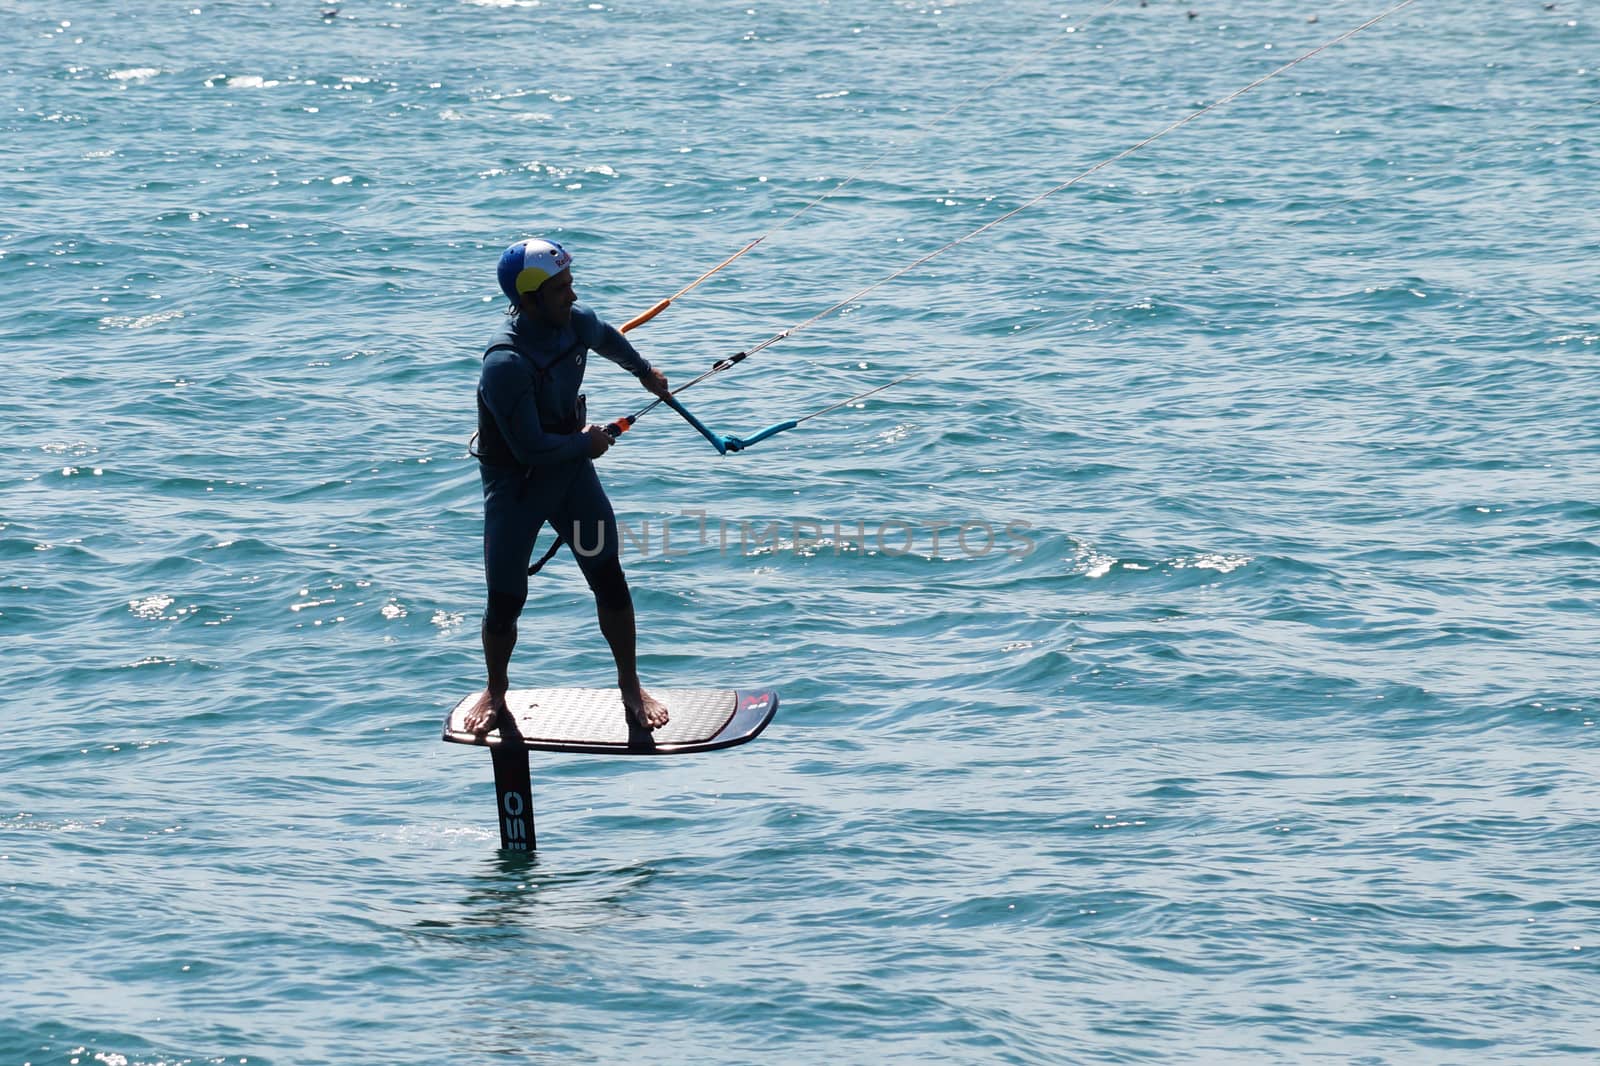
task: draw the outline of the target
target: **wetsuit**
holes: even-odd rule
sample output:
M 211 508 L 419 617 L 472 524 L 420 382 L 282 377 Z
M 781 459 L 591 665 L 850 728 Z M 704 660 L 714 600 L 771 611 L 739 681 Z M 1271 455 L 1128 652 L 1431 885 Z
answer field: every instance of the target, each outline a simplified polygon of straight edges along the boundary
M 597 352 L 641 378 L 652 369 L 620 332 L 578 304 L 566 325 L 554 328 L 524 314 L 510 315 L 485 352 L 478 391 L 480 472 L 485 500 L 484 554 L 488 596 L 484 627 L 493 633 L 510 630 L 527 597 L 529 557 L 541 526 L 547 522 L 568 543 L 600 607 L 615 610 L 632 605 L 618 556 L 618 534 L 614 513 L 588 456 L 583 397 L 579 393 L 589 351 Z

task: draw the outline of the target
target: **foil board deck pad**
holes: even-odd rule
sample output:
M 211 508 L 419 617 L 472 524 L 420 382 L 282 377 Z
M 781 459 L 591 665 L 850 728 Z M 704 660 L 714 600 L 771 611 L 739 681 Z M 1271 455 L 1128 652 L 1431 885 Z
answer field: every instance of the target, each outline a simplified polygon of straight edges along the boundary
M 542 688 L 508 691 L 509 716 L 503 715 L 496 728 L 481 736 L 463 730 L 461 721 L 482 693 L 471 694 L 453 707 L 444 721 L 444 741 L 488 747 L 492 757 L 502 849 L 527 852 L 536 848 L 528 751 L 532 750 L 610 755 L 667 755 L 709 751 L 745 743 L 759 735 L 774 717 L 779 701 L 774 689 L 652 689 L 652 695 L 667 706 L 670 722 L 653 732 L 634 727 L 627 718 L 617 689 Z

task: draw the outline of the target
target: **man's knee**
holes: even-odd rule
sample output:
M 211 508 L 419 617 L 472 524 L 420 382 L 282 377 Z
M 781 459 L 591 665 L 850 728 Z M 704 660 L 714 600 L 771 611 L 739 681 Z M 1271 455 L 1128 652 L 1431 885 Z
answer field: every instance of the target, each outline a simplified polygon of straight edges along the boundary
M 526 600 L 526 593 L 515 596 L 495 592 L 491 590 L 488 594 L 487 604 L 482 625 L 486 633 L 497 635 L 505 635 L 514 631 L 515 625 Z

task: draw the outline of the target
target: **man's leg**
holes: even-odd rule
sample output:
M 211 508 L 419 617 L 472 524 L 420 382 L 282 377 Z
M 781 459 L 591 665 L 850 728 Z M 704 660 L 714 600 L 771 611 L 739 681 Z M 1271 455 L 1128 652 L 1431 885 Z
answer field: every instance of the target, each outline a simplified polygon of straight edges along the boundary
M 483 469 L 485 502 L 484 555 L 488 597 L 481 630 L 487 677 L 485 692 L 464 717 L 464 728 L 481 735 L 496 727 L 497 715 L 506 709 L 505 696 L 509 686 L 508 672 L 511 655 L 517 641 L 516 623 L 527 596 L 527 568 L 537 534 L 543 522 L 544 503 L 540 485 L 528 481 L 520 472 Z
M 481 637 L 487 672 L 486 690 L 464 717 L 464 729 L 481 735 L 494 728 L 499 713 L 506 710 L 505 696 L 509 686 L 508 670 L 509 662 L 517 640 L 516 620 L 521 608 L 521 600 L 491 592 L 481 629 Z
M 616 662 L 618 685 L 627 715 L 636 725 L 651 731 L 669 722 L 668 709 L 643 689 L 637 672 L 636 655 L 637 640 L 636 621 L 630 590 L 620 564 L 618 532 L 613 510 L 590 463 L 586 462 L 565 502 L 564 514 L 551 523 L 569 537 L 569 545 L 595 597 L 597 620 Z
M 628 714 L 640 726 L 652 730 L 666 724 L 669 719 L 667 708 L 642 688 L 636 666 L 636 620 L 630 596 L 623 606 L 603 606 L 597 594 L 597 616 L 601 630 L 610 647 L 617 666 L 618 685 Z M 617 575 L 626 594 L 626 583 L 618 564 Z

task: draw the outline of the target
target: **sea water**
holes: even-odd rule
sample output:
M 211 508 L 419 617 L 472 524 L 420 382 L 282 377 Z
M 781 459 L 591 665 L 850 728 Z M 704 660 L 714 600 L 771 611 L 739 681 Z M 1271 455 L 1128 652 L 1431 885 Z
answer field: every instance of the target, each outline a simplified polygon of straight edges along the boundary
M 1382 1 L 1063 3 L 469 0 L 8 0 L 0 5 L 0 487 L 0 1064 L 546 1063 L 1587 1062 L 1600 1055 L 1600 623 L 1599 11 L 1579 0 L 1421 1 L 857 299 L 867 287 L 1382 12 Z M 538 854 L 500 854 L 488 757 L 438 740 L 445 710 L 481 685 L 481 491 L 467 451 L 479 354 L 502 315 L 493 266 L 508 241 L 543 234 L 571 249 L 581 299 L 621 323 L 767 232 L 765 242 L 632 336 L 675 383 L 845 300 L 845 306 L 684 395 L 718 431 L 746 434 L 919 370 L 919 377 L 724 459 L 669 411 L 652 411 L 598 465 L 618 512 L 650 686 L 776 685 L 783 709 L 751 746 L 679 760 L 533 756 Z M 534 580 L 511 677 L 519 685 L 606 685 L 613 675 L 586 587 L 565 555 Z M 625 415 L 647 398 L 628 376 L 596 358 L 587 385 L 595 418 Z

